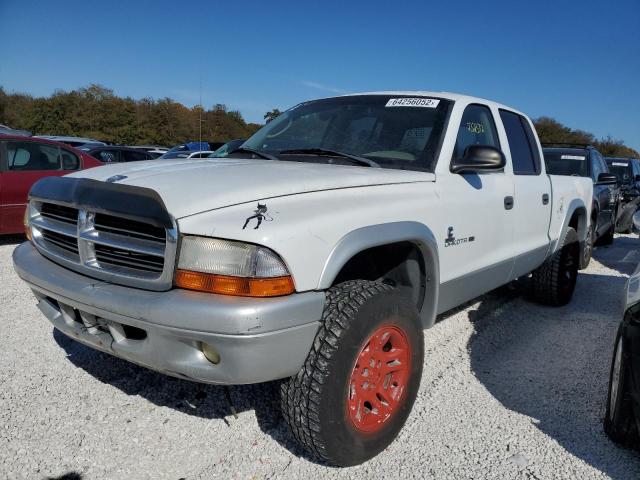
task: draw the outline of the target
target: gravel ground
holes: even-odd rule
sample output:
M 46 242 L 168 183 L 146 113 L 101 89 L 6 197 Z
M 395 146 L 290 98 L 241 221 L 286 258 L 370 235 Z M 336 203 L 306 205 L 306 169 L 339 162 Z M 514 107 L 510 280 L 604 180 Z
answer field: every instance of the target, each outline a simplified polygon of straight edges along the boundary
M 385 452 L 364 465 L 346 469 L 330 468 L 313 462 L 292 442 L 276 409 L 274 384 L 225 388 L 201 385 L 165 377 L 81 345 L 56 332 L 37 309 L 29 290 L 13 272 L 10 255 L 18 240 L 6 239 L 0 243 L 0 339 L 0 478 L 136 479 L 287 478 L 346 478 L 529 479 L 590 478 L 637 479 L 640 474 L 640 455 L 609 443 L 601 427 L 614 334 L 620 319 L 619 304 L 625 279 L 640 260 L 639 239 L 621 235 L 612 247 L 598 249 L 590 267 L 580 274 L 574 299 L 569 306 L 555 309 L 529 303 L 525 298 L 526 286 L 519 285 L 502 288 L 454 312 L 449 312 L 425 335 L 426 362 L 419 397 L 402 434 Z

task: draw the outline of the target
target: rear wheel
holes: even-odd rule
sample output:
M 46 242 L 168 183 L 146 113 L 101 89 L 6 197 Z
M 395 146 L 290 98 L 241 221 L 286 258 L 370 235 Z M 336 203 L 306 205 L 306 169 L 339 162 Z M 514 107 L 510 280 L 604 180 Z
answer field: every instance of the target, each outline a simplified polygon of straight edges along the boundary
M 532 295 L 535 300 L 543 304 L 554 306 L 566 305 L 571 299 L 574 291 L 578 273 L 578 267 L 580 256 L 580 251 L 577 233 L 573 228 L 569 227 L 565 233 L 561 247 L 537 269 L 532 274 Z
M 284 417 L 297 441 L 310 452 L 332 465 L 347 466 L 359 464 L 375 456 L 393 441 L 406 421 L 418 392 L 424 354 L 423 334 L 416 309 L 408 298 L 389 286 L 379 282 L 363 281 L 349 281 L 329 289 L 322 323 L 303 367 L 297 375 L 284 382 L 281 387 L 281 404 Z
M 610 375 L 607 405 L 604 422 L 604 427 L 605 431 L 610 438 L 617 443 L 628 445 L 635 444 L 639 438 L 628 388 L 628 362 L 624 346 L 624 338 L 622 334 L 622 327 L 620 327 L 616 339 Z

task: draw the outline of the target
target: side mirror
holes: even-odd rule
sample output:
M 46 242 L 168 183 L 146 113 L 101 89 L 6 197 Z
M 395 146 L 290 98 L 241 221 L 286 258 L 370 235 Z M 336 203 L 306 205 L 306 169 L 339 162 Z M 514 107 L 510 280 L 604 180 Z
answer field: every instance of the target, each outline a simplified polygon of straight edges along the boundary
M 614 185 L 618 183 L 618 180 L 617 176 L 609 173 L 601 173 L 598 177 L 596 182 L 594 183 L 597 185 Z
M 498 149 L 492 146 L 482 145 L 469 145 L 465 150 L 463 157 L 453 161 L 450 168 L 451 172 L 459 174 L 466 173 L 473 173 L 496 172 L 504 170 L 506 162 L 504 154 Z
M 635 212 L 632 218 L 633 224 L 634 228 L 635 226 L 636 231 L 640 231 L 640 210 Z

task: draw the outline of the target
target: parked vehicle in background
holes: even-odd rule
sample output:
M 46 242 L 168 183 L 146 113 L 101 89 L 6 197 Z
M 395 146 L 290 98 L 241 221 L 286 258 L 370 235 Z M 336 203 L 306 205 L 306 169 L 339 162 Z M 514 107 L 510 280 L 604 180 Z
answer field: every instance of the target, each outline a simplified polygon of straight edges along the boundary
M 187 157 L 189 153 L 207 151 L 212 152 L 224 144 L 224 142 L 217 142 L 193 141 L 177 145 L 168 150 L 166 153 L 171 154 L 163 158 L 187 158 L 180 156 L 180 157 L 175 154 L 179 153 L 187 153 Z
M 584 178 L 547 175 L 532 120 L 511 108 L 487 100 L 455 94 L 420 92 L 381 92 L 307 101 L 275 118 L 228 156 L 234 161 L 154 161 L 141 168 L 131 165 L 111 165 L 59 179 L 44 179 L 32 188 L 27 223 L 32 239 L 14 250 L 14 268 L 33 290 L 41 311 L 62 333 L 89 346 L 180 378 L 216 384 L 246 384 L 280 379 L 280 406 L 292 433 L 304 448 L 327 463 L 345 466 L 361 463 L 383 451 L 402 429 L 417 396 L 424 362 L 423 329 L 433 326 L 436 315 L 531 272 L 531 297 L 547 305 L 565 305 L 571 300 L 578 275 L 579 244 L 588 231 L 593 182 Z M 50 221 L 52 208 L 65 218 L 64 224 Z M 62 231 L 65 248 L 48 240 Z M 88 288 L 99 279 L 101 288 Z
M 605 158 L 611 173 L 617 175 L 620 189 L 620 203 L 616 223 L 616 231 L 620 233 L 631 233 L 633 226 L 633 216 L 637 210 L 640 202 L 640 160 L 633 158 Z
M 67 136 L 43 135 L 38 135 L 33 138 L 39 138 L 56 141 L 73 147 L 77 147 L 91 145 L 105 145 L 108 143 L 93 139 L 81 137 Z
M 0 124 L 0 134 L 8 135 L 27 136 L 32 136 L 32 133 L 26 130 L 16 129 L 14 129 L 8 126 Z
M 7 234 L 20 233 L 24 231 L 23 222 L 28 193 L 32 185 L 39 179 L 49 176 L 58 176 L 93 167 L 103 164 L 85 153 L 63 144 L 45 139 L 12 135 L 0 135 L 0 234 Z
M 172 152 L 170 151 L 156 158 L 159 159 L 164 159 L 162 160 L 171 159 L 182 159 L 201 158 L 205 158 L 216 152 L 209 150 L 205 150 L 203 151 L 176 151 Z
M 612 243 L 614 239 L 619 198 L 619 191 L 617 185 L 617 177 L 611 173 L 603 157 L 596 148 L 586 145 L 579 145 L 551 144 L 555 146 L 543 149 L 545 161 L 548 173 L 555 175 L 588 177 L 592 179 L 593 185 L 593 199 L 591 209 L 591 218 L 590 229 L 582 249 L 580 268 L 584 270 L 588 265 L 592 255 L 594 245 L 607 245 Z
M 640 263 L 635 271 L 627 281 L 625 289 L 625 305 L 622 322 L 619 327 L 615 338 L 604 422 L 604 429 L 608 436 L 615 442 L 625 446 L 639 448 L 640 444 L 640 298 Z M 640 230 L 640 211 L 633 216 L 633 224 Z
M 217 149 L 211 154 L 208 156 L 211 158 L 219 158 L 226 157 L 230 153 L 231 153 L 236 149 L 240 147 L 247 139 L 236 139 L 227 142 Z
M 129 146 L 136 149 L 142 150 L 153 156 L 153 158 L 157 158 L 165 153 L 170 149 L 165 147 L 152 145 L 144 145 L 140 146 Z
M 111 163 L 128 162 L 150 160 L 155 159 L 156 157 L 143 150 L 122 146 L 83 146 L 78 149 L 87 153 L 93 157 L 105 163 Z

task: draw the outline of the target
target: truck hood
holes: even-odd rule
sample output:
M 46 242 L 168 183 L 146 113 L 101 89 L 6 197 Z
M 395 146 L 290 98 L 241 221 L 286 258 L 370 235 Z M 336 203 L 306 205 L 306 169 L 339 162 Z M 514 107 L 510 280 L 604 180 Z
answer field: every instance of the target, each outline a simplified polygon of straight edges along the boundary
M 71 177 L 109 181 L 148 188 L 158 192 L 169 211 L 175 218 L 179 218 L 228 206 L 282 196 L 319 191 L 370 186 L 435 181 L 435 176 L 431 173 L 402 170 L 282 161 L 239 159 L 183 159 L 179 160 L 155 160 L 142 162 L 111 164 L 74 173 Z

